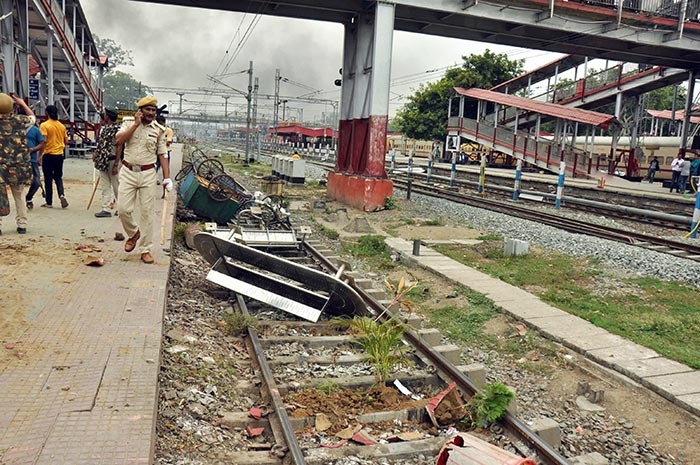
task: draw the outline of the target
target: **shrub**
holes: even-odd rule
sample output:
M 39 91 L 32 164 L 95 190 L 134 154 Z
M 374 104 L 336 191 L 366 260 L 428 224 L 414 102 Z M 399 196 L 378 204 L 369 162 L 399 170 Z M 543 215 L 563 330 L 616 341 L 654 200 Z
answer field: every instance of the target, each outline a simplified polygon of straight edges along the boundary
M 498 381 L 485 386 L 483 390 L 473 396 L 467 404 L 468 414 L 467 421 L 470 421 L 472 427 L 487 427 L 501 418 L 506 413 L 507 407 L 510 401 L 515 398 L 515 393 Z

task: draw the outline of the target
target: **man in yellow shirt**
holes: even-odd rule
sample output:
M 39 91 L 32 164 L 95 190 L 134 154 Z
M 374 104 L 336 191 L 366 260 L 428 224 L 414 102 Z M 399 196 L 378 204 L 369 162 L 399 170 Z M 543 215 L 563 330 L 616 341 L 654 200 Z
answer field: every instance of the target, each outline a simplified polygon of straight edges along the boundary
M 68 204 L 64 194 L 64 189 L 62 177 L 63 173 L 64 152 L 68 139 L 66 127 L 58 120 L 58 111 L 57 107 L 53 105 L 46 106 L 46 113 L 49 118 L 40 125 L 40 130 L 46 142 L 43 155 L 40 162 L 43 171 L 45 183 L 45 203 L 41 207 L 52 208 L 53 192 L 53 182 L 55 182 L 57 191 L 62 208 L 66 208 Z

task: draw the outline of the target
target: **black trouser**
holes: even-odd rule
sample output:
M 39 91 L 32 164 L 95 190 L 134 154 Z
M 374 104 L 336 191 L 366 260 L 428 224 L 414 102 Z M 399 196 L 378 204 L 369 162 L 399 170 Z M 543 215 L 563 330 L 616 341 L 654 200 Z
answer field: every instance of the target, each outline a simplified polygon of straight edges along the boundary
M 63 171 L 63 163 L 64 159 L 63 154 L 44 154 L 42 160 L 42 167 L 44 175 L 46 202 L 47 205 L 52 205 L 53 195 L 52 182 L 55 181 L 58 195 L 60 197 L 64 195 L 64 188 L 62 179 Z
M 34 195 L 40 187 L 40 174 L 38 162 L 32 161 L 31 163 L 33 175 L 32 182 L 28 192 L 26 196 L 26 202 L 32 201 Z
M 680 188 L 679 184 L 680 178 L 680 171 L 672 171 L 672 177 L 670 189 L 669 193 L 673 191 L 674 187 L 676 188 L 677 192 L 680 192 Z

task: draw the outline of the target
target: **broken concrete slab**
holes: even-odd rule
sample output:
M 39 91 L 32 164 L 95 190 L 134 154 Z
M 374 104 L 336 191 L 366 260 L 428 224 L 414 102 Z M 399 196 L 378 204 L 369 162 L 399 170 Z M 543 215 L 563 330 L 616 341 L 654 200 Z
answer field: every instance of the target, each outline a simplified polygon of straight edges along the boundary
M 577 396 L 575 401 L 578 407 L 582 410 L 590 412 L 598 412 L 605 411 L 605 407 L 594 403 L 590 401 L 584 396 Z

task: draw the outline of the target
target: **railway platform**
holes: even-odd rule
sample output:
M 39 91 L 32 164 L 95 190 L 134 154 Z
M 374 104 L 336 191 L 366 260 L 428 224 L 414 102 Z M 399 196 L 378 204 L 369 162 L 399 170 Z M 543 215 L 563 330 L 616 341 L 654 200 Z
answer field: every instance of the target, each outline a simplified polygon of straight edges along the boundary
M 0 322 L 0 453 L 0 463 L 7 465 L 34 464 L 152 464 L 157 406 L 157 388 L 162 325 L 170 263 L 168 252 L 172 235 L 172 220 L 177 198 L 172 193 L 166 203 L 157 199 L 154 221 L 155 265 L 143 264 L 137 251 L 128 254 L 123 250 L 124 242 L 114 240 L 115 233 L 123 231 L 118 217 L 95 218 L 94 213 L 100 210 L 99 188 L 90 210 L 86 210 L 92 189 L 92 161 L 88 159 L 67 159 L 64 166 L 64 180 L 69 208 L 41 208 L 40 191 L 34 200 L 36 207 L 29 212 L 28 234 L 21 236 L 14 233 L 14 212 L 4 219 L 0 253 L 6 257 L 13 253 L 13 264 L 0 260 L 0 285 L 4 292 Z M 87 266 L 84 262 L 87 253 L 104 258 L 104 267 Z M 160 244 L 162 207 L 167 208 L 164 246 Z M 173 151 L 173 173 L 177 173 L 181 152 L 179 144 Z
M 386 238 L 386 243 L 404 259 L 473 290 L 482 293 L 511 316 L 535 328 L 547 337 L 579 353 L 587 358 L 640 384 L 695 415 L 700 415 L 700 371 L 664 357 L 652 350 L 610 333 L 584 320 L 549 305 L 530 293 L 471 268 L 440 254 L 429 247 L 421 246 L 419 256 L 413 255 L 413 243 L 402 238 Z

